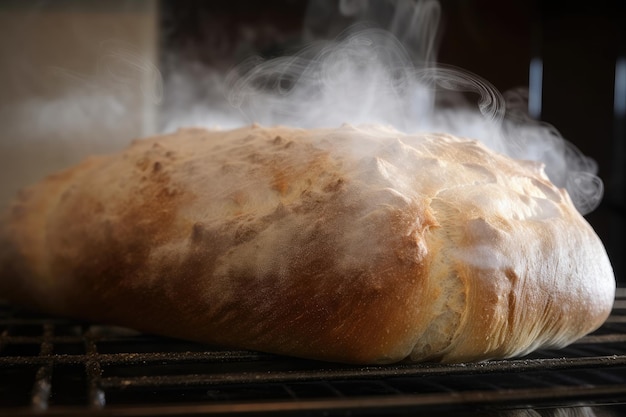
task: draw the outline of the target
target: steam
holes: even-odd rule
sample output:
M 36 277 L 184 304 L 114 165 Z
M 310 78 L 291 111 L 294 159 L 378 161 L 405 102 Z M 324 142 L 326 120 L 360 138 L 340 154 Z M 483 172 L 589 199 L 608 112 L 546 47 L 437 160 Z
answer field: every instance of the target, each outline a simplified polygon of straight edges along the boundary
M 267 124 L 284 124 L 305 127 L 333 127 L 345 122 L 357 124 L 368 123 L 386 123 L 404 130 L 410 130 L 412 112 L 426 112 L 433 107 L 432 97 L 424 86 L 418 83 L 414 76 L 411 61 L 399 41 L 387 32 L 379 29 L 360 29 L 356 33 L 322 46 L 315 45 L 292 57 L 284 57 L 267 61 L 248 61 L 234 71 L 228 80 L 228 99 L 232 106 L 240 110 L 246 121 Z
M 7 118 L 28 121 L 11 126 L 17 130 L 8 133 L 29 139 L 48 138 L 76 140 L 76 135 L 85 135 L 80 140 L 89 141 L 86 131 L 93 136 L 102 135 L 102 130 L 110 130 L 109 134 L 112 138 L 129 121 L 129 109 L 133 107 L 144 109 L 142 116 L 145 125 L 141 132 L 145 135 L 154 134 L 154 129 L 149 127 L 152 117 L 144 110 L 160 103 L 163 98 L 163 81 L 159 69 L 131 45 L 120 41 L 106 40 L 98 45 L 98 57 L 92 72 L 81 72 L 58 66 L 47 66 L 39 81 L 43 87 L 41 94 L 35 94 L 4 109 L 3 116 Z M 47 90 L 56 88 L 55 94 L 50 94 Z
M 598 177 L 596 164 L 563 138 L 553 126 L 533 119 L 528 115 L 528 92 L 522 89 L 501 93 L 487 81 L 478 76 L 453 67 L 433 63 L 436 28 L 440 13 L 438 2 L 428 0 L 416 2 L 399 2 L 389 25 L 396 33 L 376 27 L 358 24 L 341 34 L 333 41 L 313 44 L 296 54 L 269 60 L 251 58 L 236 67 L 225 80 L 228 102 L 237 110 L 245 123 L 255 122 L 267 125 L 281 124 L 307 128 L 339 126 L 343 123 L 360 124 L 384 123 L 406 133 L 438 131 L 479 140 L 492 149 L 517 159 L 538 161 L 544 164 L 546 173 L 554 184 L 567 190 L 577 209 L 583 214 L 593 211 L 599 205 L 603 192 L 603 185 Z M 383 2 L 363 2 L 341 1 L 340 8 L 344 13 L 361 15 L 371 10 L 367 8 Z M 414 47 L 410 53 L 407 49 L 407 44 Z M 398 33 L 406 43 L 399 41 Z

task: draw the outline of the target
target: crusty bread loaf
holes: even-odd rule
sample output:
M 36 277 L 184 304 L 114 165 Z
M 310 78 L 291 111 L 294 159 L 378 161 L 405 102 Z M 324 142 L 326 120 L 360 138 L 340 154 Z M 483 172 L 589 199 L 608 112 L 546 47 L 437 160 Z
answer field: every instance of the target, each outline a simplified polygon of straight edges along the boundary
M 553 186 L 538 163 L 517 161 L 492 152 L 477 142 L 439 134 L 407 135 L 388 128 L 371 126 L 308 130 L 254 126 L 231 131 L 181 130 L 175 134 L 139 140 L 121 154 L 91 158 L 20 193 L 4 225 L 0 296 L 52 313 L 129 326 L 144 331 L 232 347 L 349 363 L 388 363 L 404 359 L 455 362 L 521 355 L 540 347 L 566 345 L 601 325 L 612 308 L 615 286 L 612 269 L 600 239 L 575 209 L 566 192 Z

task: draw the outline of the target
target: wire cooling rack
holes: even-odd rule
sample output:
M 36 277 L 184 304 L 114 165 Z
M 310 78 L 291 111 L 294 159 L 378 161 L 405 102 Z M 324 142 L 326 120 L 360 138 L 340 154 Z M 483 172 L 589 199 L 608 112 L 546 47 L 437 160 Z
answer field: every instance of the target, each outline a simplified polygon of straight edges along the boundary
M 215 414 L 248 415 L 271 414 L 314 415 L 409 414 L 419 410 L 467 412 L 537 407 L 605 406 L 609 403 L 614 408 L 626 403 L 626 291 L 620 288 L 612 315 L 600 329 L 565 349 L 538 351 L 524 358 L 452 365 L 432 364 L 401 364 L 390 366 L 353 366 L 303 360 L 255 352 L 221 349 L 199 344 L 138 333 L 128 329 L 44 316 L 16 309 L 7 304 L 0 305 L 0 415 L 182 415 Z

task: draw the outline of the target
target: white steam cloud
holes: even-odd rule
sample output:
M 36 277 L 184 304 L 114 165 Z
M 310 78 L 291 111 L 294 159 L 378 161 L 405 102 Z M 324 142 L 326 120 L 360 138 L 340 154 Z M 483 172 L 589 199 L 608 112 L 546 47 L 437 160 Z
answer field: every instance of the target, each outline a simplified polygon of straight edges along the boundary
M 440 13 L 439 4 L 432 0 L 397 2 L 389 25 L 395 32 L 361 24 L 352 27 L 331 42 L 315 43 L 296 54 L 269 60 L 250 58 L 235 68 L 225 80 L 225 93 L 231 106 L 240 114 L 229 113 L 226 118 L 228 128 L 237 125 L 237 117 L 244 124 L 255 122 L 267 125 L 281 124 L 306 128 L 339 126 L 344 123 L 359 124 L 385 124 L 407 133 L 438 131 L 479 140 L 494 150 L 517 159 L 532 160 L 545 164 L 546 173 L 557 186 L 566 188 L 578 210 L 585 215 L 598 206 L 603 194 L 603 184 L 597 176 L 597 165 L 563 138 L 553 126 L 531 119 L 528 115 L 528 93 L 522 89 L 501 93 L 486 80 L 460 69 L 434 63 L 437 28 Z M 360 15 L 375 12 L 370 8 L 388 2 L 364 2 L 340 1 L 340 8 L 344 13 Z M 213 126 L 221 122 L 208 117 L 193 123 Z M 169 122 L 170 129 L 181 121 Z M 476 103 L 472 104 L 468 97 L 476 97 Z M 401 42 L 397 34 L 406 42 Z

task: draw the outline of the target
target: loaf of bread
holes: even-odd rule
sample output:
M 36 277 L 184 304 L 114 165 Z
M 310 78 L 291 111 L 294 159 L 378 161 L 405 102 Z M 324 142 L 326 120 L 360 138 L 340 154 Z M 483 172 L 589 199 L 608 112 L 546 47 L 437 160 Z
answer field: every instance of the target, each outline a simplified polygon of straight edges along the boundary
M 598 328 L 611 311 L 615 288 L 613 272 L 601 240 L 574 207 L 566 192 L 552 185 L 539 163 L 514 160 L 491 151 L 478 142 L 442 134 L 407 135 L 386 127 L 368 126 L 313 130 L 254 126 L 230 131 L 183 129 L 173 134 L 135 141 L 128 149 L 116 155 L 92 157 L 21 192 L 2 225 L 0 298 L 49 313 L 132 327 L 142 331 L 219 345 L 323 360 L 365 364 L 388 363 L 404 360 L 458 362 L 522 355 L 541 347 L 561 347 Z

